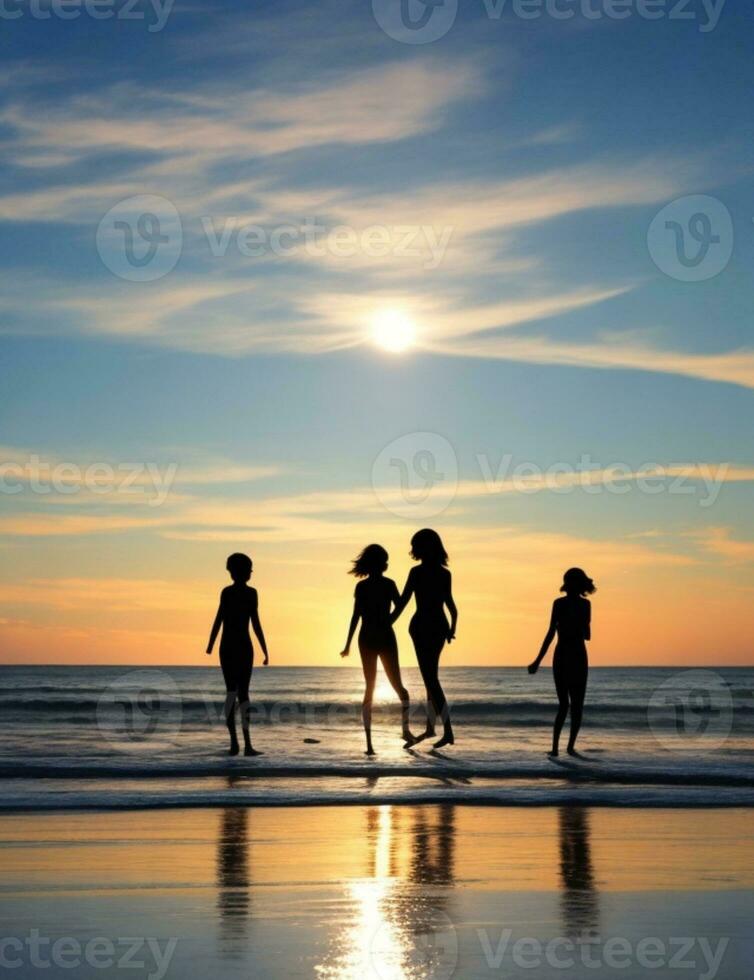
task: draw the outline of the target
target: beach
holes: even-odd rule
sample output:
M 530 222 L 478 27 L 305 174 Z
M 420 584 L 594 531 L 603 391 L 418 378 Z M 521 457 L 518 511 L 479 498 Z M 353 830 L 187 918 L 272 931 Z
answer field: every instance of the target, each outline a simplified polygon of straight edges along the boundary
M 366 805 L 446 802 L 508 806 L 729 807 L 754 805 L 754 671 L 749 668 L 679 671 L 664 669 L 592 669 L 580 747 L 583 758 L 546 758 L 556 703 L 549 669 L 530 678 L 522 668 L 447 668 L 444 672 L 458 738 L 455 747 L 431 752 L 431 740 L 403 750 L 398 700 L 382 678 L 377 688 L 373 722 L 376 757 L 366 758 L 361 716 L 362 671 L 345 668 L 275 668 L 253 672 L 251 734 L 262 755 L 256 759 L 230 758 L 223 712 L 224 693 L 220 671 L 215 668 L 5 667 L 0 668 L 0 811 L 35 812 L 52 809 L 128 809 L 224 806 Z M 421 732 L 425 717 L 417 668 L 403 671 L 412 695 L 412 727 Z
M 375 758 L 366 758 L 359 719 L 360 675 L 351 669 L 279 669 L 254 675 L 254 739 L 264 756 L 229 758 L 216 669 L 20 668 L 0 667 L 0 893 L 4 965 L 14 976 L 79 977 L 133 976 L 146 977 L 296 977 L 428 980 L 495 977 L 677 977 L 746 980 L 754 949 L 750 925 L 754 911 L 754 720 L 751 707 L 752 671 L 594 670 L 581 758 L 546 758 L 553 704 L 550 678 L 508 669 L 459 668 L 447 671 L 458 738 L 455 747 L 437 753 L 425 742 L 407 751 L 400 746 L 399 713 L 390 692 L 379 688 L 375 712 Z
M 669 810 L 382 805 L 373 806 L 261 809 L 244 807 L 116 813 L 59 813 L 1 817 L 3 953 L 15 976 L 98 977 L 121 975 L 128 957 L 132 976 L 181 977 L 464 978 L 549 976 L 697 977 L 741 980 L 748 976 L 754 944 L 750 926 L 754 905 L 754 834 L 749 810 Z

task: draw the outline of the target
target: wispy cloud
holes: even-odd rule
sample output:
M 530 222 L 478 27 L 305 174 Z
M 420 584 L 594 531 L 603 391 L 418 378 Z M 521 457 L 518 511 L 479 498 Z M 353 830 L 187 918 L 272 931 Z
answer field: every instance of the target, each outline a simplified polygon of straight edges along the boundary
M 575 366 L 585 368 L 635 370 L 678 375 L 708 381 L 727 383 L 754 389 L 754 350 L 747 349 L 711 354 L 706 354 L 663 349 L 646 345 L 621 343 L 605 334 L 597 340 L 588 344 L 562 343 L 538 336 L 512 337 L 506 335 L 489 338 L 456 339 L 437 345 L 436 349 L 444 353 L 479 358 L 494 358 L 534 363 Z
M 150 468 L 171 469 L 171 482 L 178 484 L 199 485 L 246 483 L 285 473 L 285 468 L 279 465 L 251 465 L 216 457 L 208 457 L 194 449 L 177 447 L 143 454 L 150 459 L 114 460 L 91 454 L 87 457 L 77 453 L 75 458 L 39 449 L 0 445 L 0 471 L 6 493 L 8 481 L 18 481 L 27 485 L 54 480 L 64 486 L 75 489 L 84 487 L 87 480 L 97 480 L 103 488 L 114 489 L 122 479 L 122 474 L 128 470 L 130 483 L 139 487 L 150 482 Z
M 637 286 L 637 281 L 562 283 L 545 255 L 521 246 L 523 234 L 565 217 L 658 203 L 695 188 L 703 175 L 702 161 L 688 156 L 605 156 L 576 163 L 539 165 L 535 171 L 503 177 L 489 173 L 458 181 L 414 173 L 399 192 L 348 179 L 350 154 L 382 144 L 397 144 L 442 130 L 452 110 L 478 101 L 487 88 L 483 64 L 467 57 L 446 61 L 423 55 L 412 60 L 328 71 L 305 83 L 289 82 L 279 88 L 234 81 L 182 90 L 122 83 L 101 91 L 36 103 L 15 87 L 0 116 L 9 133 L 5 146 L 17 168 L 28 171 L 29 186 L 0 196 L 0 220 L 80 226 L 80 241 L 93 243 L 93 226 L 119 199 L 145 193 L 165 194 L 178 206 L 185 227 L 182 262 L 164 281 L 137 285 L 102 276 L 62 282 L 38 273 L 8 275 L 2 307 L 13 314 L 14 330 L 38 332 L 53 328 L 195 352 L 235 356 L 263 351 L 315 354 L 369 343 L 370 316 L 382 306 L 398 305 L 415 317 L 420 348 L 442 355 L 500 359 L 586 368 L 650 371 L 754 387 L 754 351 L 747 349 L 702 353 L 630 341 L 608 329 L 588 340 L 546 336 L 532 325 L 619 297 Z M 242 256 L 234 240 L 221 256 L 214 253 L 207 237 L 207 218 L 218 233 L 230 226 L 297 227 L 314 218 L 327 231 L 347 227 L 357 245 L 345 256 L 333 248 L 310 248 L 302 237 L 282 255 Z M 526 141 L 531 148 L 576 139 L 579 129 L 566 121 L 533 131 Z M 71 163 L 93 165 L 104 153 L 118 158 L 107 179 L 83 182 Z M 327 170 L 308 173 L 312 150 L 338 147 L 341 155 L 337 179 Z M 384 229 L 384 248 L 376 253 L 363 245 L 371 229 Z
M 289 543 L 324 541 L 348 545 L 359 532 L 374 537 L 395 535 L 396 523 L 394 514 L 406 511 L 406 495 L 400 487 L 364 486 L 346 490 L 321 490 L 299 493 L 269 494 L 256 481 L 283 471 L 278 467 L 256 467 L 217 463 L 176 469 L 176 483 L 182 483 L 181 493 L 172 492 L 172 483 L 161 497 L 159 507 L 153 507 L 148 497 L 134 497 L 132 486 L 121 491 L 116 479 L 111 481 L 108 495 L 97 498 L 81 481 L 80 473 L 65 486 L 66 493 L 36 495 L 29 492 L 6 501 L 13 511 L 0 519 L 0 534 L 7 537 L 70 536 L 146 531 L 172 540 Z M 699 485 L 701 500 L 713 500 L 725 484 L 754 483 L 754 467 L 699 462 L 632 469 L 624 466 L 587 470 L 555 471 L 529 475 L 486 474 L 482 479 L 459 481 L 442 520 L 462 534 L 494 533 L 499 514 L 479 511 L 478 504 L 503 496 L 553 492 L 582 488 L 642 485 L 642 481 L 666 481 L 668 487 Z M 213 493 L 214 484 L 254 483 L 255 490 L 242 496 L 219 496 Z M 136 474 L 139 487 L 150 487 L 156 475 L 147 470 Z M 124 512 L 119 505 L 124 501 L 143 507 Z M 37 469 L 42 476 L 49 479 L 49 468 Z M 61 513 L 63 501 L 72 507 Z M 39 474 L 26 472 L 27 479 Z
M 196 196 L 211 169 L 225 162 L 267 157 L 329 145 L 354 146 L 412 138 L 442 125 L 444 109 L 476 93 L 482 77 L 473 63 L 442 64 L 428 60 L 416 63 L 392 63 L 341 73 L 325 83 L 289 85 L 286 92 L 252 88 L 219 91 L 211 96 L 151 89 L 125 84 L 45 108 L 21 102 L 8 104 L 0 114 L 0 119 L 13 134 L 5 146 L 18 166 L 31 154 L 36 167 L 45 156 L 83 159 L 103 153 L 149 154 L 153 162 L 130 165 L 130 181 L 93 182 L 26 192 L 0 198 L 0 215 L 9 220 L 80 220 L 109 197 L 112 202 L 125 194 L 144 192 L 144 181 L 168 177 L 178 205 L 195 205 L 254 188 L 254 181 L 233 181 L 219 192 L 216 172 L 203 188 L 208 197 Z
M 86 609 L 99 606 L 107 608 L 110 613 L 136 613 L 144 611 L 168 612 L 195 608 L 207 600 L 206 588 L 184 581 L 151 579 L 105 578 L 33 578 L 21 584 L 8 584 L 3 588 L 5 605 L 24 606 L 43 606 L 59 612 Z
M 737 538 L 733 529 L 726 527 L 712 527 L 689 532 L 688 537 L 697 543 L 699 547 L 714 556 L 732 564 L 747 563 L 754 562 L 754 540 Z

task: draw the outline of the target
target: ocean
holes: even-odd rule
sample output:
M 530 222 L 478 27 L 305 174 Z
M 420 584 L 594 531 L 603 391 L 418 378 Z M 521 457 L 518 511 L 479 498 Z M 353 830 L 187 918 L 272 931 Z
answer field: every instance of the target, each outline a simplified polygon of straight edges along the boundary
M 194 807 L 225 805 L 269 806 L 446 802 L 509 806 L 563 805 L 669 807 L 754 805 L 754 669 L 591 668 L 584 723 L 578 747 L 584 758 L 547 759 L 556 700 L 549 669 L 531 678 L 522 668 L 448 667 L 442 673 L 456 732 L 456 745 L 433 753 L 430 741 L 403 750 L 398 703 L 383 676 L 378 682 L 373 724 L 376 758 L 365 758 L 360 713 L 362 673 L 354 668 L 255 667 L 252 683 L 252 738 L 262 755 L 252 759 L 227 756 L 227 734 L 222 717 L 224 690 L 219 667 L 0 666 L 0 811 Z M 417 669 L 407 668 L 403 678 L 412 696 L 412 729 L 423 730 L 422 688 Z

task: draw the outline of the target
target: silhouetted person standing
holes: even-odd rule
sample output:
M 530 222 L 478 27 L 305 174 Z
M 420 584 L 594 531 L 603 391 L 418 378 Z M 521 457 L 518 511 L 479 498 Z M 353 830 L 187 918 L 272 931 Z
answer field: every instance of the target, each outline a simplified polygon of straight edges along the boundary
M 355 588 L 353 611 L 346 644 L 340 656 L 347 657 L 350 653 L 350 647 L 357 625 L 362 621 L 358 641 L 366 686 L 362 707 L 362 715 L 367 744 L 366 755 L 374 755 L 371 734 L 372 708 L 378 658 L 380 660 L 390 683 L 400 699 L 402 708 L 402 730 L 405 748 L 416 742 L 409 728 L 409 695 L 401 680 L 397 642 L 391 620 L 391 610 L 400 597 L 395 582 L 384 576 L 389 558 L 387 551 L 378 544 L 370 544 L 353 561 L 350 573 L 361 580 Z
M 404 590 L 397 603 L 393 616 L 394 623 L 413 595 L 416 601 L 416 611 L 410 622 L 409 631 L 415 647 L 418 662 L 427 693 L 427 726 L 420 739 L 434 736 L 436 717 L 440 717 L 444 727 L 443 737 L 433 745 L 435 749 L 454 743 L 454 735 L 450 720 L 447 701 L 439 679 L 439 660 L 444 644 L 454 640 L 458 613 L 452 594 L 451 575 L 447 567 L 448 555 L 437 532 L 431 529 L 422 529 L 414 535 L 411 542 L 411 557 L 420 563 L 410 571 Z M 452 619 L 449 625 L 445 611 L 446 606 Z
M 206 653 L 210 656 L 221 625 L 220 662 L 226 687 L 225 716 L 230 735 L 230 755 L 237 755 L 239 751 L 235 720 L 235 705 L 237 700 L 241 716 L 246 756 L 260 755 L 258 751 L 252 748 L 249 731 L 249 688 L 253 664 L 253 650 L 249 629 L 250 622 L 264 654 L 264 666 L 269 662 L 265 638 L 258 614 L 258 595 L 256 590 L 247 585 L 252 574 L 253 563 L 246 554 L 236 553 L 227 558 L 226 567 L 234 583 L 222 590 L 217 614 L 212 627 Z
M 596 590 L 594 583 L 581 568 L 571 568 L 565 574 L 561 591 L 566 594 L 553 603 L 550 625 L 537 658 L 528 668 L 530 674 L 536 673 L 557 633 L 557 642 L 553 659 L 553 675 L 559 702 L 559 706 L 554 725 L 552 750 L 548 754 L 552 757 L 558 757 L 560 735 L 570 707 L 571 717 L 570 735 L 567 750 L 570 755 L 576 755 L 575 746 L 582 720 L 588 673 L 588 661 L 586 643 L 591 637 L 591 603 L 584 596 L 593 594 Z

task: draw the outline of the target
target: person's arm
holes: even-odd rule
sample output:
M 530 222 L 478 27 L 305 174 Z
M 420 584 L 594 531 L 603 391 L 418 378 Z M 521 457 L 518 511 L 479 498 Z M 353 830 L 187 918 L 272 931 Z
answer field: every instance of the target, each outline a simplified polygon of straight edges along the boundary
M 552 610 L 550 624 L 546 635 L 544 639 L 539 653 L 536 659 L 529 665 L 528 670 L 531 675 L 536 673 L 550 646 L 556 634 L 557 618 L 557 604 L 554 602 Z
M 213 650 L 214 645 L 222 623 L 223 615 L 222 593 L 220 599 L 216 616 L 212 627 L 206 651 L 206 655 L 211 655 Z
M 400 594 L 395 602 L 395 606 L 391 615 L 390 620 L 392 626 L 400 616 L 410 600 L 414 590 L 414 578 L 413 569 L 409 574 L 402 594 Z
M 445 600 L 445 604 L 450 612 L 451 620 L 448 636 L 448 643 L 452 642 L 455 637 L 458 614 L 458 610 L 452 595 L 452 577 L 450 572 L 448 572 L 447 583 L 447 594 Z
M 587 611 L 585 629 L 585 640 L 591 640 L 591 603 L 589 600 L 585 600 L 587 605 Z
M 349 626 L 346 644 L 340 655 L 346 658 L 350 653 L 350 647 L 359 621 L 361 617 L 361 612 L 358 594 L 355 594 L 354 601 L 353 611 Z
M 259 616 L 258 607 L 258 595 L 255 590 L 252 603 L 252 607 L 250 613 L 250 617 L 253 630 L 258 640 L 264 655 L 263 664 L 268 666 L 269 659 L 265 636 L 263 630 Z

